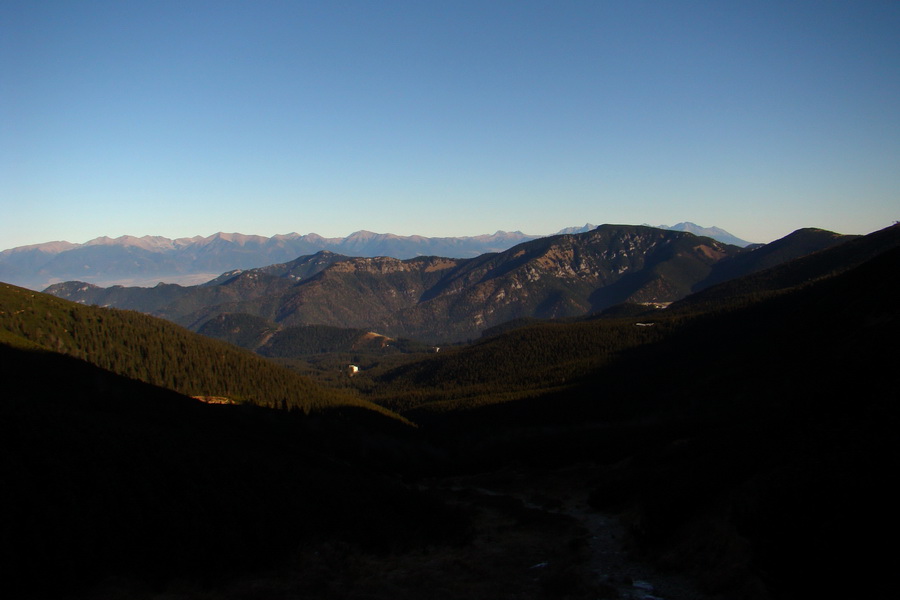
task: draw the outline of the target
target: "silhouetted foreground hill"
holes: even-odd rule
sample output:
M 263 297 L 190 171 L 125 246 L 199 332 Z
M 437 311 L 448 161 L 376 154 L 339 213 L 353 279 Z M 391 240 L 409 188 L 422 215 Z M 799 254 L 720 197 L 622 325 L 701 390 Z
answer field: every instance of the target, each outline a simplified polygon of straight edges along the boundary
M 893 248 L 900 246 L 900 229 L 895 225 L 865 236 L 854 237 L 848 241 L 846 236 L 833 239 L 833 234 L 819 230 L 802 230 L 796 233 L 800 235 L 800 247 L 818 246 L 818 251 L 800 253 L 789 261 L 774 260 L 774 264 L 764 269 L 755 267 L 747 275 L 714 285 L 675 303 L 670 309 L 674 312 L 717 310 L 723 307 L 751 303 L 773 293 L 804 285 L 816 280 L 836 275 L 853 268 Z M 764 252 L 758 264 L 765 265 L 773 261 L 769 252 Z M 786 249 L 778 247 L 775 252 L 776 256 L 783 256 Z M 745 261 L 746 257 L 738 256 L 735 261 Z
M 618 372 L 634 379 L 603 387 L 585 382 L 580 393 L 584 404 L 627 393 L 638 400 L 633 409 L 652 424 L 641 433 L 652 437 L 628 466 L 614 467 L 597 484 L 597 507 L 632 506 L 631 531 L 640 549 L 674 566 L 692 565 L 713 585 L 725 585 L 744 576 L 743 569 L 761 580 L 775 597 L 811 597 L 838 594 L 886 593 L 890 586 L 875 574 L 890 571 L 890 560 L 876 539 L 896 533 L 896 508 L 900 495 L 889 481 L 900 455 L 895 441 L 900 419 L 891 345 L 900 331 L 900 316 L 894 292 L 900 285 L 900 250 L 894 249 L 851 271 L 735 313 L 696 322 L 666 342 L 636 353 Z M 641 366 L 653 365 L 652 375 L 641 377 Z M 613 410 L 631 412 L 621 404 Z
M 8 387 L 0 400 L 0 479 L 3 483 L 4 510 L 0 516 L 0 556 L 6 573 L 2 587 L 9 597 L 72 597 L 110 577 L 133 579 L 142 595 L 177 578 L 210 583 L 243 572 L 280 565 L 288 554 L 324 542 L 345 541 L 377 553 L 457 540 L 466 526 L 452 511 L 384 475 L 378 449 L 388 437 L 393 448 L 402 445 L 409 427 L 366 416 L 367 410 L 348 408 L 315 417 L 249 407 L 207 405 L 177 394 L 112 374 L 77 359 L 45 351 L 20 349 L 0 344 L 0 375 Z

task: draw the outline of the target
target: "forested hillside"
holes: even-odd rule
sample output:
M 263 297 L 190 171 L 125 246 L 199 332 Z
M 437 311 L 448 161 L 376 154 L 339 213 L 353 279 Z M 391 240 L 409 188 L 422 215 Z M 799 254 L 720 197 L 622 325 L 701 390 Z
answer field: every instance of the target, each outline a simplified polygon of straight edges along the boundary
M 241 313 L 223 313 L 205 322 L 197 332 L 203 335 L 220 339 L 270 358 L 293 358 L 339 352 L 352 353 L 382 354 L 404 352 L 422 352 L 434 348 L 408 339 L 395 339 L 362 329 L 342 328 L 324 325 L 281 327 L 277 323 L 258 317 Z
M 374 380 L 372 400 L 398 411 L 409 411 L 416 408 L 438 411 L 455 410 L 531 397 L 543 390 L 566 387 L 609 363 L 627 349 L 661 340 L 671 329 L 673 324 L 661 322 L 635 324 L 635 319 L 561 323 L 548 322 L 536 323 L 478 341 L 470 345 L 447 349 L 423 359 L 402 366 L 372 369 L 364 374 Z
M 83 306 L 44 294 L 0 283 L 0 334 L 4 343 L 53 351 L 79 358 L 112 372 L 191 396 L 222 397 L 234 402 L 248 402 L 263 406 L 300 409 L 306 412 L 337 406 L 372 406 L 356 397 L 326 389 L 311 381 L 232 345 L 192 333 L 172 323 L 136 312 Z

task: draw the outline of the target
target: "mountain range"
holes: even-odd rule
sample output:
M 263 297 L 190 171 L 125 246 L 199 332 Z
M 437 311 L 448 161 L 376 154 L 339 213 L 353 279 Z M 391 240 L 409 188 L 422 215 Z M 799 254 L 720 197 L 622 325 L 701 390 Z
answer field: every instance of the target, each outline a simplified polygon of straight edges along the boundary
M 405 236 L 359 231 L 342 238 L 326 238 L 314 233 L 303 235 L 293 233 L 268 237 L 221 232 L 210 236 L 172 239 L 158 236 L 123 236 L 116 238 L 100 237 L 79 245 L 62 241 L 13 248 L 0 252 L 0 281 L 40 290 L 53 283 L 70 280 L 79 280 L 101 285 L 151 286 L 161 281 L 186 285 L 202 283 L 225 271 L 258 267 L 291 260 L 299 256 L 326 250 L 339 254 L 366 257 L 386 256 L 403 259 L 419 256 L 443 256 L 457 258 L 470 258 L 486 253 L 503 251 L 516 244 L 542 237 L 515 231 L 464 237 L 443 237 Z M 747 245 L 718 228 L 706 229 L 687 222 L 673 227 L 736 245 Z M 595 227 L 589 224 L 579 228 L 569 228 L 559 233 L 585 232 Z
M 203 285 L 186 287 L 164 283 L 151 288 L 113 286 L 104 288 L 76 280 L 47 287 L 47 293 L 82 303 L 136 310 L 162 317 L 195 330 L 222 314 L 249 315 L 267 320 L 277 327 L 316 325 L 364 329 L 394 338 L 412 338 L 435 344 L 477 338 L 484 330 L 520 318 L 561 318 L 586 316 L 625 302 L 664 304 L 678 300 L 715 282 L 745 274 L 852 238 L 820 230 L 801 230 L 779 242 L 748 250 L 684 232 L 629 225 L 603 225 L 582 233 L 551 236 L 524 242 L 504 251 L 468 259 L 428 256 L 402 260 L 388 257 L 353 258 L 323 251 L 288 262 L 244 271 L 231 271 Z

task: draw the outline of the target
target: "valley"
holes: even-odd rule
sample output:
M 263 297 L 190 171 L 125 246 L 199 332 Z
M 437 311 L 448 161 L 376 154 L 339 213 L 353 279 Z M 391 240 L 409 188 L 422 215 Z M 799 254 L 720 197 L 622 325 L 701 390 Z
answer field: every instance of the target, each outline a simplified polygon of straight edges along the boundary
M 634 226 L 609 226 L 544 238 L 474 258 L 357 258 L 320 252 L 258 269 L 230 272 L 199 287 L 101 288 L 74 281 L 41 293 L 4 284 L 0 290 L 0 375 L 11 385 L 0 406 L 0 466 L 14 510 L 3 517 L 2 560 L 18 574 L 11 586 L 20 597 L 373 598 L 629 598 L 775 600 L 835 593 L 881 595 L 889 584 L 866 574 L 887 572 L 889 557 L 873 540 L 891 528 L 897 497 L 890 480 L 898 455 L 894 438 L 900 421 L 890 348 L 900 329 L 894 290 L 900 286 L 900 230 L 896 225 L 866 236 L 845 236 L 814 229 L 801 230 L 769 245 L 743 249 L 689 233 Z M 226 397 L 235 404 L 205 404 L 190 396 Z

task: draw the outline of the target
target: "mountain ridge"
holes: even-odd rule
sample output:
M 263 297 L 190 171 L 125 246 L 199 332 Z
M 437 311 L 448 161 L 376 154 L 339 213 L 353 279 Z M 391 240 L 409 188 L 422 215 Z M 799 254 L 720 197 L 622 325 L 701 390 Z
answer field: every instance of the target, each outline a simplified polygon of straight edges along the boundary
M 531 235 L 517 231 L 456 237 L 405 236 L 361 230 L 344 237 L 324 237 L 315 233 L 303 234 L 293 233 L 264 236 L 219 232 L 209 236 L 196 236 L 171 239 L 161 236 L 102 236 L 80 244 L 58 241 L 13 248 L 0 252 L 0 280 L 37 290 L 62 281 L 78 280 L 104 286 L 119 285 L 150 287 L 161 281 L 186 285 L 200 284 L 228 270 L 253 268 L 289 261 L 299 256 L 326 250 L 340 254 L 365 257 L 388 256 L 401 259 L 432 255 L 459 258 L 472 258 L 488 252 L 500 252 L 522 242 L 549 236 Z M 556 234 L 585 232 L 596 227 L 588 224 L 580 228 L 565 228 Z
M 49 293 L 80 302 L 146 311 L 196 330 L 211 318 L 224 313 L 245 313 L 285 326 L 318 325 L 368 329 L 387 336 L 417 339 L 432 344 L 476 338 L 485 329 L 519 318 L 560 318 L 584 316 L 624 302 L 666 303 L 678 300 L 705 286 L 727 264 L 748 251 L 693 234 L 642 226 L 604 225 L 585 233 L 551 236 L 525 242 L 505 251 L 467 259 L 427 256 L 402 260 L 389 257 L 347 257 L 321 252 L 289 263 L 223 275 L 213 284 L 189 288 L 165 284 L 152 288 L 99 288 L 75 281 L 46 288 Z M 750 259 L 728 274 L 750 272 L 757 264 Z

